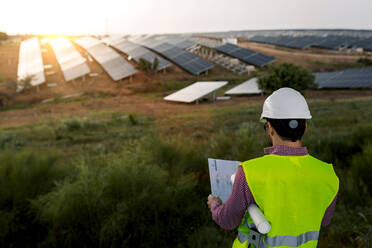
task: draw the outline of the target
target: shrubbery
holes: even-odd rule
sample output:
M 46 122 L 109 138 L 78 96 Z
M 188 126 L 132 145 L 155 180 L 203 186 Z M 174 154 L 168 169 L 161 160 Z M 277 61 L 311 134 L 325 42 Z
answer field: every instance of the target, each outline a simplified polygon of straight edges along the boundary
M 155 165 L 151 166 L 139 163 L 133 164 L 125 158 L 118 158 L 111 160 L 80 161 L 76 180 L 59 183 L 55 190 L 41 197 L 34 204 L 40 212 L 40 219 L 49 226 L 49 238 L 43 243 L 48 247 L 53 246 L 74 247 L 78 246 L 89 247 L 96 247 L 100 246 L 107 247 L 147 247 L 151 246 L 164 247 L 177 244 L 182 241 L 188 231 L 184 229 L 185 223 L 192 227 L 193 219 L 198 217 L 199 208 L 195 208 L 195 204 L 185 204 L 189 201 L 194 202 L 199 199 L 193 189 L 197 181 L 191 176 L 182 176 L 175 178 L 170 178 L 167 171 Z
M 266 146 L 264 133 L 259 123 L 247 121 L 241 123 L 234 128 L 223 125 L 204 142 L 195 141 L 193 137 L 150 135 L 128 142 L 119 154 L 84 154 L 71 164 L 63 164 L 63 156 L 55 153 L 25 152 L 3 152 L 0 156 L 0 236 L 0 247 L 176 247 L 230 247 L 235 236 L 235 232 L 224 231 L 213 222 L 206 204 L 206 197 L 210 191 L 207 161 L 208 157 L 226 159 L 245 160 L 262 155 L 262 148 Z M 340 190 L 334 219 L 329 227 L 322 229 L 319 247 L 366 247 L 369 229 L 372 224 L 372 193 L 370 168 L 372 161 L 372 124 L 357 125 L 348 133 L 339 132 L 319 133 L 310 125 L 304 142 L 312 155 L 334 164 L 336 172 L 340 178 Z M 72 121 L 64 123 L 64 132 L 77 132 L 88 128 L 86 122 Z
M 361 58 L 356 61 L 360 64 L 362 64 L 364 66 L 372 66 L 372 59 L 366 58 Z
M 151 62 L 145 59 L 141 58 L 140 58 L 138 63 L 139 67 L 142 71 L 144 71 L 148 73 L 153 73 L 157 72 L 159 64 L 159 62 L 158 58 L 155 58 L 154 61 Z
M 56 181 L 61 180 L 68 176 L 73 169 L 69 166 L 57 165 L 57 153 L 49 153 L 43 154 L 27 151 L 19 153 L 7 152 L 0 154 L 0 247 L 35 247 L 41 241 L 46 230 L 36 218 L 37 212 L 31 206 L 31 201 L 37 199 L 38 197 L 47 193 L 54 189 Z
M 303 67 L 298 66 L 290 63 L 282 63 L 276 66 L 270 67 L 268 71 L 261 73 L 258 78 L 258 83 L 260 88 L 267 93 L 270 93 L 280 88 L 285 87 L 289 87 L 297 90 L 302 91 L 309 88 L 315 87 L 315 82 L 314 84 L 315 77 L 310 71 Z

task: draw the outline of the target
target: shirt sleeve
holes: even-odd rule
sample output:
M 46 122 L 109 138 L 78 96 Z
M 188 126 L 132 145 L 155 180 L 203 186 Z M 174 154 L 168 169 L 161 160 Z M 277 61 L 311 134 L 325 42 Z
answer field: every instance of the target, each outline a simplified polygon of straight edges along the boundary
M 330 224 L 331 221 L 334 213 L 335 208 L 338 195 L 339 194 L 337 194 L 334 199 L 330 205 L 327 209 L 323 218 L 322 222 L 322 226 L 325 227 Z
M 237 228 L 240 224 L 249 205 L 254 203 L 254 199 L 246 181 L 244 171 L 242 167 L 239 167 L 238 171 L 235 177 L 232 192 L 229 197 L 227 201 L 222 205 L 216 201 L 212 204 L 211 208 L 212 216 L 213 220 L 222 228 L 227 230 L 231 230 Z

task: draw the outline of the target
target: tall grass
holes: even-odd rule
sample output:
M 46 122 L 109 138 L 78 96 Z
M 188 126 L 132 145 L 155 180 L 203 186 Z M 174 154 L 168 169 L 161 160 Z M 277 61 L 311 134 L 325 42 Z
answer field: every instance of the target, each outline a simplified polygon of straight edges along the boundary
M 0 154 L 0 247 L 32 247 L 37 245 L 40 237 L 46 230 L 36 219 L 36 212 L 31 209 L 31 201 L 36 198 L 51 191 L 55 186 L 55 182 L 68 176 L 72 169 L 67 166 L 57 165 L 57 154 L 53 152 L 45 154 L 38 154 L 34 152 L 24 151 L 20 153 L 8 152 Z
M 34 207 L 39 210 L 39 219 L 49 227 L 49 234 L 43 244 L 47 247 L 55 246 L 72 247 L 147 247 L 151 246 L 160 247 L 169 247 L 183 241 L 190 230 L 185 229 L 185 224 L 192 226 L 200 214 L 200 203 L 188 205 L 188 201 L 198 203 L 199 197 L 194 190 L 197 182 L 192 175 L 173 177 L 169 177 L 168 172 L 156 165 L 150 165 L 142 163 L 133 164 L 124 155 L 111 160 L 99 159 L 79 162 L 76 180 L 60 182 L 55 190 L 44 195 L 34 202 Z
M 250 120 L 251 116 L 233 118 L 234 114 L 218 112 L 218 117 L 228 116 L 224 122 L 220 117 L 206 140 L 202 140 L 192 135 L 186 136 L 181 133 L 175 135 L 157 134 L 143 131 L 148 127 L 141 124 L 126 123 L 132 128 L 142 130 L 142 134 L 135 139 L 126 140 L 120 147 L 116 143 L 116 152 L 108 153 L 95 150 L 84 150 L 84 155 L 74 159 L 66 159 L 65 155 L 51 152 L 41 154 L 38 150 L 17 152 L 4 151 L 0 153 L 0 247 L 193 247 L 230 247 L 237 233 L 222 230 L 212 221 L 210 213 L 206 205 L 206 197 L 210 191 L 207 157 L 212 157 L 224 159 L 246 160 L 263 155 L 262 149 L 267 145 L 262 126 Z M 304 141 L 311 154 L 327 162 L 333 163 L 341 183 L 336 209 L 331 225 L 322 229 L 319 247 L 366 247 L 371 236 L 372 218 L 372 179 L 371 175 L 372 153 L 372 123 L 367 121 L 363 124 L 356 124 L 351 128 L 347 125 L 341 126 L 354 116 L 350 115 L 329 119 L 330 125 L 320 121 L 325 127 L 310 125 Z M 95 132 L 100 136 L 117 125 L 106 124 L 92 125 L 87 121 L 71 121 L 57 127 L 61 138 L 56 143 L 70 135 L 91 135 L 93 140 Z M 9 140 L 5 134 L 1 138 L 6 148 Z M 358 104 L 358 109 L 354 111 L 363 111 L 364 105 Z M 102 144 L 104 149 L 109 149 L 110 143 Z M 335 120 L 338 124 L 337 129 L 333 124 Z M 115 137 L 108 135 L 107 140 Z M 57 140 L 53 134 L 52 140 Z

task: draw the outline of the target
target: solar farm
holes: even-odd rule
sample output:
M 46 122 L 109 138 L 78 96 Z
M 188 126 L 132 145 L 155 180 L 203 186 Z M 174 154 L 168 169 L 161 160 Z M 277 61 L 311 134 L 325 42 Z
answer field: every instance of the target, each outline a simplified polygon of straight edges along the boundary
M 293 64 L 305 69 L 316 84 L 302 92 L 308 101 L 313 118 L 305 135 L 304 143 L 310 151 L 327 158 L 334 158 L 346 179 L 349 175 L 349 166 L 363 165 L 370 160 L 372 84 L 372 53 L 368 49 L 370 39 L 369 32 L 293 31 L 244 31 L 215 33 L 130 35 L 126 34 L 67 36 L 30 35 L 18 36 L 0 44 L 0 149 L 5 162 L 11 156 L 19 156 L 7 167 L 18 169 L 10 179 L 10 186 L 4 190 L 4 195 L 18 191 L 18 186 L 25 182 L 24 192 L 36 188 L 46 191 L 43 195 L 32 198 L 22 193 L 24 201 L 45 210 L 47 214 L 30 221 L 29 212 L 19 228 L 22 235 L 26 226 L 38 244 L 47 245 L 55 241 L 58 247 L 70 242 L 73 246 L 102 243 L 103 247 L 125 246 L 128 239 L 134 248 L 143 235 L 157 235 L 158 240 L 150 239 L 149 244 L 159 247 L 190 242 L 189 247 L 201 247 L 219 232 L 214 222 L 205 225 L 205 216 L 210 217 L 205 200 L 210 188 L 207 158 L 214 157 L 242 161 L 262 155 L 266 143 L 263 125 L 259 120 L 263 104 L 268 95 L 260 86 L 261 78 L 284 63 Z M 341 203 L 359 194 L 360 205 L 352 211 L 364 211 L 366 187 L 360 179 L 365 170 L 360 170 L 350 182 L 351 190 L 342 191 Z M 329 247 L 330 241 L 336 240 L 340 224 L 346 228 L 353 221 L 348 212 L 341 213 L 343 218 L 335 218 L 334 237 L 322 240 L 320 247 Z M 182 231 L 186 222 L 191 228 L 184 238 L 174 241 L 174 225 Z M 233 239 L 226 236 L 223 247 L 230 247 Z M 149 224 L 156 220 L 163 224 L 155 229 Z M 66 239 L 66 230 L 76 238 L 72 241 Z M 14 242 L 28 242 L 14 235 Z M 153 207 L 160 215 L 151 216 Z M 130 237 L 135 231 L 140 234 L 134 238 Z M 50 186 L 36 187 L 45 182 Z M 107 234 L 108 240 L 98 240 Z M 14 187 L 15 178 L 21 182 Z M 80 230 L 89 233 L 82 236 Z M 45 232 L 50 227 L 52 234 Z M 20 248 L 28 245 L 13 245 Z M 57 218 L 60 226 L 54 224 Z M 56 212 L 49 216 L 50 210 Z
M 204 33 L 175 35 L 116 35 L 65 37 L 39 37 L 23 38 L 15 45 L 13 59 L 6 60 L 1 74 L 22 82 L 30 76 L 31 90 L 26 94 L 22 94 L 24 85 L 19 83 L 16 90 L 20 93 L 14 99 L 38 99 L 31 101 L 43 104 L 53 102 L 60 98 L 65 99 L 90 95 L 106 95 L 113 96 L 130 105 L 133 110 L 151 111 L 143 106 L 165 110 L 169 108 L 183 108 L 191 105 L 227 104 L 264 97 L 264 92 L 259 88 L 257 76 L 272 66 L 286 61 L 306 67 L 313 72 L 317 86 L 313 90 L 314 94 L 325 96 L 321 90 L 347 90 L 352 94 L 367 94 L 371 88 L 372 68 L 358 66 L 358 59 L 370 57 L 369 47 L 372 36 L 369 32 L 348 32 L 340 33 L 320 31 L 293 31 L 247 31 L 220 33 Z M 152 65 L 156 62 L 156 67 L 153 72 L 146 71 L 143 67 L 144 61 Z

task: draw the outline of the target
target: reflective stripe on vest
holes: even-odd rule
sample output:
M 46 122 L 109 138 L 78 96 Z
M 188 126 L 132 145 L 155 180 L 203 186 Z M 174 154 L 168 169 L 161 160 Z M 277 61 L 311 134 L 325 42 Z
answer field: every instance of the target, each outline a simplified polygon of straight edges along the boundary
M 309 241 L 317 241 L 319 236 L 319 231 L 311 231 L 304 233 L 297 236 L 284 236 L 266 237 L 264 242 L 269 246 L 272 247 L 282 246 L 293 247 L 297 247 L 306 243 Z
M 310 241 L 314 241 L 318 240 L 319 235 L 319 231 L 312 231 L 296 236 L 282 236 L 268 237 L 264 238 L 264 242 L 260 244 L 260 248 L 266 248 L 267 246 L 272 247 L 286 246 L 287 247 L 297 247 L 302 245 Z M 238 238 L 241 243 L 243 243 L 249 239 L 249 237 L 245 234 L 241 232 L 238 232 Z

